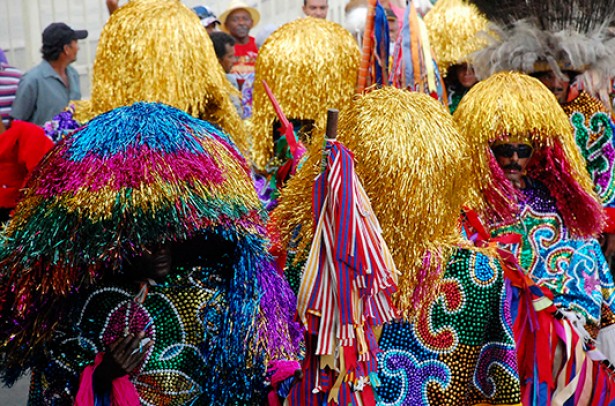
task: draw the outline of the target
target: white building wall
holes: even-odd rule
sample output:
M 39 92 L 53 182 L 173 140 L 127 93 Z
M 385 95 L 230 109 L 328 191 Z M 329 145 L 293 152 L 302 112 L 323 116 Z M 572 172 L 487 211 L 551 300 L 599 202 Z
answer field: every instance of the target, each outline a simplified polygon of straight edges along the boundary
M 40 61 L 41 35 L 43 29 L 52 22 L 64 22 L 75 29 L 88 29 L 89 38 L 80 42 L 80 51 L 78 59 L 73 66 L 80 72 L 83 98 L 88 98 L 90 93 L 90 81 L 97 42 L 101 31 L 108 17 L 105 0 L 0 0 L 0 46 L 5 52 L 10 63 L 25 72 Z M 303 15 L 301 9 L 304 0 L 246 0 L 248 4 L 252 4 L 261 11 L 262 19 L 258 26 L 253 29 L 253 35 L 258 34 L 261 28 L 280 25 L 293 20 Z M 229 4 L 230 0 L 182 0 L 189 8 L 203 3 L 209 6 L 219 15 Z M 344 6 L 349 0 L 329 0 L 329 20 L 342 23 Z M 120 5 L 125 4 L 128 0 L 120 0 Z

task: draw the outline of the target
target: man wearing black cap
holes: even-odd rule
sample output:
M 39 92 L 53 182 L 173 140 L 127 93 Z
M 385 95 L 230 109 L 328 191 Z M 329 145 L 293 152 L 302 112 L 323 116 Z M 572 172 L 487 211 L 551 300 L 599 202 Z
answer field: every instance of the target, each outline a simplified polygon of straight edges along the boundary
M 43 45 L 41 50 L 43 57 L 43 61 L 24 75 L 19 84 L 11 113 L 12 118 L 34 123 L 41 126 L 66 108 L 71 100 L 77 100 L 81 99 L 79 76 L 76 70 L 68 65 L 76 60 L 79 48 L 77 40 L 87 38 L 88 32 L 84 30 L 74 30 L 64 23 L 52 23 L 43 31 L 42 38 Z

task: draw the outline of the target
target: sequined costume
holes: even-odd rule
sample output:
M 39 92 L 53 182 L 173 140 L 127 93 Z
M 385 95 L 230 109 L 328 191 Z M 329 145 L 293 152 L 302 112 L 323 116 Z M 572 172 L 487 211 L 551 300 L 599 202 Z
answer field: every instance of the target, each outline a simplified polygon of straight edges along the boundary
M 447 111 L 430 96 L 385 87 L 357 98 L 341 116 L 339 139 L 355 153 L 357 172 L 364 184 L 400 273 L 397 292 L 393 302 L 403 316 L 385 326 L 379 340 L 378 375 L 372 381 L 377 393 L 376 405 L 472 405 L 484 404 L 515 405 L 520 403 L 520 387 L 509 306 L 510 296 L 500 267 L 492 250 L 476 250 L 460 236 L 458 225 L 459 212 L 473 184 L 469 160 L 462 158 L 469 154 L 470 145 L 458 136 Z M 284 244 L 296 237 L 298 242 L 296 256 L 299 261 L 305 256 L 303 247 L 312 241 L 313 224 L 308 186 L 318 173 L 321 151 L 313 147 L 302 169 L 290 180 L 274 213 L 280 221 Z M 302 405 L 320 405 L 326 401 L 310 392 L 316 382 L 310 382 L 298 395 Z M 295 232 L 297 223 L 302 225 L 299 233 Z
M 559 308 L 572 311 L 582 316 L 586 322 L 586 328 L 595 340 L 599 329 L 614 323 L 612 314 L 615 307 L 615 284 L 599 245 L 595 239 L 581 239 L 570 236 L 555 204 L 555 200 L 544 185 L 540 182 L 527 178 L 527 187 L 522 190 L 524 198 L 520 203 L 519 221 L 511 225 L 504 226 L 493 225 L 492 233 L 495 237 L 513 232 L 522 236 L 521 242 L 510 247 L 526 273 L 530 275 L 536 284 L 547 287 L 554 294 L 554 303 Z
M 604 363 L 605 356 L 596 350 L 596 345 L 584 327 L 598 339 L 600 352 L 612 346 L 614 337 L 610 326 L 598 332 L 602 317 L 611 318 L 612 312 L 602 305 L 612 306 L 613 283 L 604 266 L 604 260 L 595 239 L 604 225 L 604 213 L 575 141 L 568 119 L 554 95 L 536 78 L 513 72 L 497 73 L 475 85 L 461 102 L 453 117 L 462 137 L 474 145 L 471 176 L 475 185 L 472 194 L 477 200 L 469 200 L 466 221 L 477 225 L 467 235 L 480 246 L 491 245 L 496 246 L 505 266 L 507 278 L 513 286 L 514 303 L 511 307 L 523 404 L 541 405 L 566 404 L 606 404 L 612 401 L 615 382 Z M 525 144 L 531 151 L 522 164 L 519 153 L 496 155 L 495 150 L 500 144 Z M 513 163 L 520 167 L 520 176 L 526 171 L 526 190 L 501 166 L 507 165 L 514 170 Z M 519 246 L 513 255 L 507 248 Z M 483 218 L 484 226 L 476 218 Z
M 615 233 L 615 139 L 614 135 L 615 125 L 611 114 L 600 101 L 585 91 L 581 91 L 579 95 L 571 101 L 562 105 L 564 111 L 568 114 L 574 130 L 576 142 L 586 162 L 587 169 L 595 185 L 597 192 L 603 203 L 607 212 L 608 220 L 606 232 Z
M 27 192 L 2 235 L 0 247 L 0 373 L 5 383 L 12 384 L 28 367 L 33 370 L 32 404 L 47 404 L 58 396 L 72 405 L 80 371 L 117 338 L 144 330 L 156 342 L 144 364 L 129 376 L 143 404 L 258 404 L 262 401 L 266 378 L 265 367 L 275 362 L 296 360 L 302 330 L 291 320 L 296 301 L 285 281 L 279 276 L 267 251 L 268 240 L 262 207 L 251 182 L 249 167 L 227 135 L 216 127 L 169 106 L 153 103 L 136 103 L 131 106 L 114 109 L 89 121 L 86 125 L 57 143 L 27 183 Z M 120 282 L 131 279 L 130 258 L 160 244 L 173 245 L 175 272 L 160 286 L 141 286 L 145 292 Z
M 382 352 L 379 356 L 379 377 L 382 385 L 377 389 L 381 405 L 509 405 L 520 404 L 519 379 L 517 372 L 516 346 L 513 335 L 510 311 L 510 287 L 505 284 L 502 271 L 497 260 L 474 251 L 458 248 L 451 258 L 444 273 L 438 298 L 426 307 L 422 316 L 413 325 L 404 321 L 385 325 L 379 342 Z

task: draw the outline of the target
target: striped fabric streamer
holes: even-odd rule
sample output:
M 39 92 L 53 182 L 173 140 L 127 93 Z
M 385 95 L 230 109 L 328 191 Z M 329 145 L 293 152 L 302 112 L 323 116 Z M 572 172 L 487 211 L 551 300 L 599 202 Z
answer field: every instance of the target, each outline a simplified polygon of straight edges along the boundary
M 327 141 L 328 154 L 325 172 L 316 179 L 313 190 L 313 206 L 316 228 L 315 235 L 304 271 L 303 278 L 298 297 L 298 315 L 310 334 L 316 336 L 313 355 L 319 358 L 318 371 L 307 371 L 307 375 L 317 375 L 312 392 L 317 393 L 328 393 L 328 402 L 348 404 L 344 399 L 360 397 L 363 404 L 369 404 L 373 396 L 371 389 L 362 394 L 363 389 L 370 384 L 370 375 L 377 372 L 376 354 L 379 349 L 371 328 L 393 320 L 398 314 L 392 304 L 391 295 L 397 290 L 395 276 L 397 272 L 390 253 L 381 235 L 382 231 L 372 209 L 368 198 L 354 171 L 354 158 L 351 152 L 336 141 Z M 331 381 L 330 371 L 337 372 Z
M 428 94 L 438 100 L 446 106 L 447 100 L 441 76 L 430 44 L 426 27 L 411 1 L 406 10 L 403 25 L 393 55 L 390 83 L 395 87 Z

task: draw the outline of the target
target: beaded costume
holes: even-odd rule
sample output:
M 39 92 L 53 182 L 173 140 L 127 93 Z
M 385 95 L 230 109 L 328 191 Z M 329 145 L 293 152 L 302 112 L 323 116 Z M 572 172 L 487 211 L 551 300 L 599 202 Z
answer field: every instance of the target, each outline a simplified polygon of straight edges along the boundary
M 32 371 L 31 405 L 46 404 L 54 399 L 60 404 L 73 404 L 81 371 L 118 338 L 142 331 L 155 342 L 144 362 L 129 376 L 143 404 L 259 404 L 263 398 L 266 365 L 279 360 L 293 360 L 297 356 L 301 330 L 291 319 L 296 304 L 289 287 L 277 273 L 267 252 L 264 212 L 251 182 L 249 167 L 227 135 L 214 126 L 171 107 L 153 103 L 138 103 L 100 115 L 56 145 L 27 184 L 27 192 L 2 236 L 0 248 L 1 285 L 0 372 L 4 381 L 10 384 L 29 367 Z M 173 248 L 173 270 L 164 282 L 152 286 L 131 284 L 130 259 L 147 248 L 169 243 Z M 91 384 L 82 380 L 79 392 Z
M 507 278 L 513 286 L 514 303 L 511 309 L 518 354 L 523 404 L 549 405 L 591 400 L 591 404 L 610 404 L 615 382 L 602 362 L 606 356 L 597 351 L 592 336 L 599 338 L 598 350 L 608 350 L 615 343 L 612 328 L 597 332 L 604 318 L 607 325 L 612 323 L 613 282 L 605 267 L 605 260 L 595 239 L 604 224 L 604 213 L 576 144 L 566 115 L 551 92 L 536 79 L 519 73 L 508 72 L 495 74 L 474 86 L 460 104 L 453 117 L 462 137 L 473 145 L 471 176 L 476 186 L 472 194 L 480 200 L 470 201 L 465 223 L 473 224 L 472 217 L 481 217 L 486 222 L 488 231 L 481 225 L 466 233 L 470 239 L 479 243 L 499 246 L 499 252 L 506 265 Z M 523 143 L 533 147 L 527 164 L 526 189 L 517 189 L 506 176 L 491 148 L 496 143 Z M 592 392 L 593 385 L 598 382 L 601 389 Z M 562 347 L 575 350 L 566 352 L 557 349 Z
M 352 149 L 356 157 L 356 170 L 362 180 L 400 274 L 393 302 L 403 317 L 384 326 L 378 344 L 380 348 L 377 379 L 371 380 L 377 394 L 376 405 L 400 405 L 485 404 L 514 405 L 520 403 L 520 384 L 518 378 L 507 287 L 499 264 L 490 250 L 478 251 L 464 241 L 458 230 L 458 214 L 472 184 L 469 161 L 462 158 L 469 153 L 469 145 L 457 135 L 447 111 L 430 96 L 384 87 L 357 98 L 341 116 L 339 140 Z M 297 259 L 305 258 L 305 246 L 311 243 L 313 225 L 308 186 L 318 173 L 321 152 L 313 146 L 305 163 L 284 189 L 280 204 L 273 214 L 279 219 L 285 244 L 294 237 L 298 237 Z M 289 400 L 302 405 L 321 405 L 326 399 L 312 394 L 310 385 L 296 388 Z M 304 380 L 311 379 L 316 379 L 306 373 Z M 304 365 L 304 370 L 316 367 Z
M 523 198 L 520 202 L 519 221 L 511 225 L 493 225 L 492 233 L 495 237 L 512 232 L 521 235 L 521 242 L 510 247 L 524 270 L 538 285 L 547 287 L 554 294 L 554 303 L 558 308 L 570 310 L 583 317 L 586 322 L 586 328 L 595 340 L 600 328 L 614 323 L 613 314 L 615 307 L 615 284 L 599 245 L 595 239 L 581 239 L 570 236 L 555 204 L 555 200 L 541 182 L 527 178 L 527 187 L 522 190 Z

